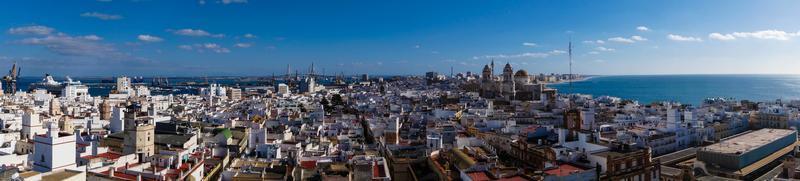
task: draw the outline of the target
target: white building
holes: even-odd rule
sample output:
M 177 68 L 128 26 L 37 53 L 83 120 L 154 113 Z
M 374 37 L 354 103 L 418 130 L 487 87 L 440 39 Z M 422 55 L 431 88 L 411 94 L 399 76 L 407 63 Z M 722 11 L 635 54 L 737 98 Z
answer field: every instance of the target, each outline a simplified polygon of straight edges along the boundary
M 279 94 L 288 94 L 290 93 L 289 86 L 285 84 L 282 83 L 278 85 L 277 90 Z
M 112 108 L 112 115 L 109 126 L 110 130 L 108 130 L 112 133 L 116 133 L 124 131 L 124 114 L 125 108 L 113 107 Z
M 203 96 L 210 97 L 214 97 L 227 98 L 227 89 L 225 86 L 221 86 L 217 84 L 210 84 L 208 88 L 201 88 L 200 90 L 200 94 Z
M 374 156 L 358 155 L 349 160 L 351 165 L 352 165 L 352 169 L 350 177 L 350 180 L 380 180 L 387 181 L 391 180 L 389 168 L 385 158 L 381 157 Z
M 90 97 L 89 93 L 89 89 L 87 86 L 83 85 L 73 85 L 69 84 L 71 85 L 66 85 L 63 89 L 61 93 L 61 96 L 71 100 L 73 100 L 77 98 Z
M 150 96 L 150 92 L 151 93 L 148 87 L 147 86 L 139 85 L 140 86 L 136 86 L 134 90 L 136 90 L 135 91 L 133 95 L 137 97 L 145 97 Z
M 49 172 L 54 170 L 73 169 L 76 165 L 76 149 L 75 136 L 68 133 L 59 133 L 57 128 L 52 125 L 46 135 L 37 135 L 34 139 L 34 153 L 30 159 L 33 163 L 33 170 L 44 173 L 45 172 Z
M 24 112 L 22 122 L 22 135 L 23 139 L 33 139 L 33 136 L 40 134 L 44 134 L 46 132 L 45 131 L 42 126 L 42 123 L 39 117 L 39 114 L 34 112 L 34 111 L 29 110 Z
M 123 77 L 117 77 L 116 85 L 116 89 L 118 93 L 128 93 L 131 89 L 131 80 L 130 78 L 126 76 L 121 76 Z

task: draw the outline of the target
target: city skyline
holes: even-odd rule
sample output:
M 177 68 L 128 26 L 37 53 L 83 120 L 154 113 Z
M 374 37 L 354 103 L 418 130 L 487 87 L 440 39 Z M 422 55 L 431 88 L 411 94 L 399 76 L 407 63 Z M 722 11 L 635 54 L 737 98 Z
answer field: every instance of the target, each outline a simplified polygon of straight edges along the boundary
M 493 58 L 497 64 L 511 63 L 516 69 L 525 69 L 533 73 L 568 73 L 567 45 L 571 38 L 574 45 L 574 72 L 578 74 L 609 75 L 632 74 L 793 74 L 800 64 L 796 62 L 800 26 L 796 22 L 799 13 L 792 9 L 799 2 L 787 1 L 768 1 L 755 4 L 742 1 L 680 1 L 660 2 L 610 1 L 586 3 L 576 1 L 534 2 L 370 2 L 366 1 L 334 2 L 296 2 L 288 3 L 240 0 L 206 1 L 139 1 L 103 0 L 97 1 L 63 2 L 57 1 L 8 2 L 0 14 L 0 62 L 8 66 L 15 62 L 23 66 L 23 76 L 41 76 L 45 74 L 83 76 L 141 75 L 146 76 L 202 76 L 231 75 L 266 76 L 285 73 L 287 64 L 302 72 L 312 63 L 327 73 L 399 75 L 420 74 L 429 71 L 449 73 L 451 65 L 458 72 L 472 71 L 476 73 Z

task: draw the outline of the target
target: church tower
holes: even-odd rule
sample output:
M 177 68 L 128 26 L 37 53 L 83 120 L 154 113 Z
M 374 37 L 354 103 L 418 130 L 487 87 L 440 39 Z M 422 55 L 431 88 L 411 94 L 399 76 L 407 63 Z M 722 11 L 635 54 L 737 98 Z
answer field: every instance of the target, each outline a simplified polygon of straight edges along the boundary
M 482 77 L 483 82 L 490 82 L 492 79 L 492 71 L 489 65 L 485 65 L 482 72 Z
M 503 77 L 503 81 L 507 83 L 511 83 L 513 80 L 513 69 L 509 63 L 507 63 L 504 68 L 503 71 L 502 75 Z
M 490 67 L 491 65 L 490 69 L 491 67 L 490 71 L 491 75 L 494 75 L 494 71 L 493 71 L 495 67 L 493 58 L 491 61 Z
M 154 124 L 151 119 L 144 117 L 138 117 L 142 109 L 140 103 L 133 103 L 126 108 L 124 117 L 125 131 L 123 154 L 136 154 L 140 160 L 144 159 L 155 154 L 154 139 Z

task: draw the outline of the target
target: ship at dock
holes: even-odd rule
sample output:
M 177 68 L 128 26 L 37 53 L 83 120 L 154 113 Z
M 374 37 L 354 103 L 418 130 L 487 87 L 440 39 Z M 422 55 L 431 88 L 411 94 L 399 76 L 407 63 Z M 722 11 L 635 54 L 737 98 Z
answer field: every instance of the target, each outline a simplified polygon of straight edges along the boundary
M 79 81 L 74 81 L 68 76 L 65 78 L 68 79 L 64 82 L 59 82 L 54 79 L 51 75 L 47 74 L 46 75 L 40 82 L 32 83 L 28 86 L 28 91 L 33 91 L 38 89 L 42 89 L 47 91 L 48 92 L 56 95 L 60 95 L 65 86 L 70 85 L 77 85 L 82 83 Z

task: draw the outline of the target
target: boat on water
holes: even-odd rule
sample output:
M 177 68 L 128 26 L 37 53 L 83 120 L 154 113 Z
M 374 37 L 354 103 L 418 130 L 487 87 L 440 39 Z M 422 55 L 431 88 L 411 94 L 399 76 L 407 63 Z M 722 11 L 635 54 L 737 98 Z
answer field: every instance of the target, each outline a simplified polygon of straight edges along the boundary
M 41 82 L 31 83 L 29 87 L 29 91 L 32 91 L 38 89 L 43 89 L 53 94 L 60 95 L 65 86 L 70 85 L 79 85 L 82 83 L 79 81 L 74 81 L 68 76 L 65 78 L 68 79 L 64 82 L 59 82 L 54 79 L 51 75 L 47 74 L 46 75 L 42 80 Z

